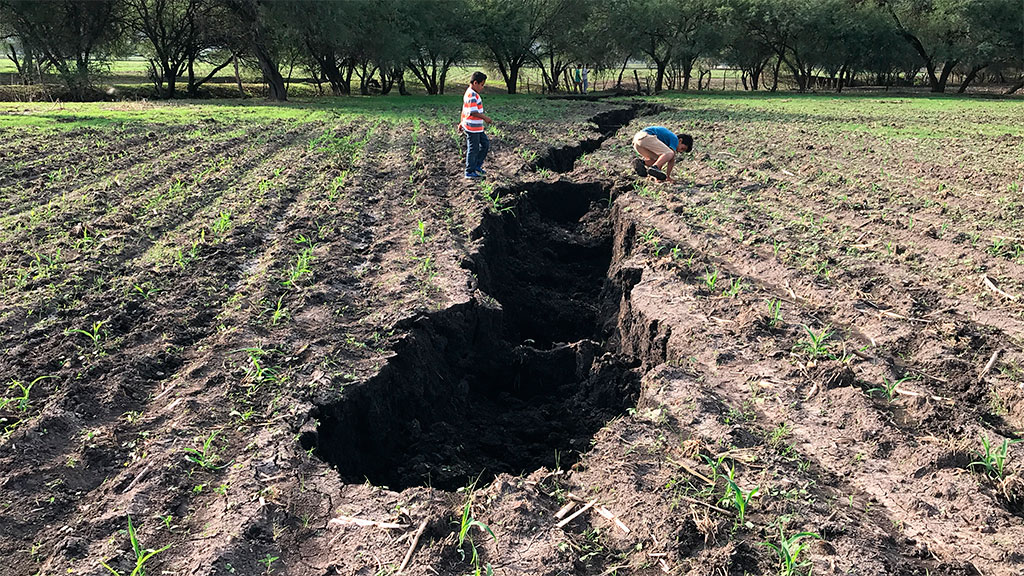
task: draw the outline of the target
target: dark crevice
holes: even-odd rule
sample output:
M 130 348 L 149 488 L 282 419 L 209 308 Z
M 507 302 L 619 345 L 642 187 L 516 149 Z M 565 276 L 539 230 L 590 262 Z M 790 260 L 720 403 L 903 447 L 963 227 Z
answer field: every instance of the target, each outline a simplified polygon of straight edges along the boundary
M 318 427 L 301 435 L 302 444 L 335 466 L 347 482 L 369 481 L 398 490 L 422 484 L 450 490 L 477 480 L 489 481 L 498 473 L 522 474 L 541 467 L 570 466 L 589 446 L 593 435 L 609 420 L 636 404 L 640 380 L 630 361 L 613 350 L 620 289 L 606 278 L 612 257 L 607 185 L 562 182 L 520 186 L 514 213 L 486 216 L 477 233 L 482 240 L 480 249 L 465 266 L 477 277 L 477 296 L 470 301 L 418 319 L 410 325 L 394 356 L 376 377 L 346 390 L 343 399 L 317 409 Z
M 623 127 L 639 116 L 655 114 L 665 110 L 664 106 L 646 103 L 637 103 L 624 108 L 604 112 L 596 115 L 591 120 L 596 126 L 601 136 L 581 141 L 577 144 L 551 149 L 534 163 L 533 169 L 546 169 L 556 173 L 564 173 L 571 172 L 575 167 L 575 162 L 583 155 L 596 151 L 607 140 L 612 137 Z

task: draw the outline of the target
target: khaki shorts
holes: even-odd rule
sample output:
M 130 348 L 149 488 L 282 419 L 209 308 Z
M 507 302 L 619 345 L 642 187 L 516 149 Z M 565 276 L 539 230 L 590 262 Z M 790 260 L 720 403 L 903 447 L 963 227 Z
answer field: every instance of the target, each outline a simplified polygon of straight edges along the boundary
M 638 154 L 642 155 L 641 148 L 653 153 L 656 157 L 672 151 L 670 148 L 655 136 L 642 130 L 635 134 L 632 141 L 632 145 Z

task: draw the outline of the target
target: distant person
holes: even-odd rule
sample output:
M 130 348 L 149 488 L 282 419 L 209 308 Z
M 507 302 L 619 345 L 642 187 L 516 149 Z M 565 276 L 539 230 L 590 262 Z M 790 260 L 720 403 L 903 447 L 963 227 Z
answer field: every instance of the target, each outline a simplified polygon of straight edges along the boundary
M 588 86 L 589 82 L 588 81 L 589 69 L 585 66 L 583 66 L 582 71 L 582 93 L 585 94 L 588 92 Z
M 640 177 L 651 176 L 660 181 L 672 181 L 671 174 L 674 167 L 677 153 L 692 152 L 693 140 L 689 133 L 678 136 L 666 128 L 659 126 L 651 126 L 638 131 L 631 140 L 634 150 L 642 157 L 634 159 L 633 168 Z
M 574 68 L 573 83 L 574 86 L 573 89 L 574 92 L 580 92 L 582 84 L 581 71 L 579 67 Z
M 484 87 L 487 77 L 483 72 L 477 71 L 472 74 L 469 85 L 464 96 L 459 130 L 465 133 L 467 142 L 465 178 L 470 179 L 479 179 L 487 173 L 482 166 L 490 148 L 489 140 L 484 131 L 484 124 L 492 124 L 492 119 L 484 114 L 481 97 L 479 93 Z

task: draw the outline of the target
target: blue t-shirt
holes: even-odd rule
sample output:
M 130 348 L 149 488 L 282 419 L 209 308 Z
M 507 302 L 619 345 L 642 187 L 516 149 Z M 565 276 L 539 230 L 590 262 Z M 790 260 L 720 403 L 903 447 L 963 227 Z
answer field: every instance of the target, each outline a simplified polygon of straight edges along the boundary
M 679 142 L 678 138 L 672 131 L 660 126 L 652 126 L 644 129 L 646 133 L 656 136 L 661 142 L 665 144 L 674 151 L 677 149 Z

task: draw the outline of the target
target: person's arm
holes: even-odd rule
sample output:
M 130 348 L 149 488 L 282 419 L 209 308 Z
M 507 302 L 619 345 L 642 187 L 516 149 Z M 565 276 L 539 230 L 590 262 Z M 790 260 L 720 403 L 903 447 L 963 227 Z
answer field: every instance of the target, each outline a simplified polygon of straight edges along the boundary
M 671 182 L 674 181 L 672 177 L 672 173 L 675 163 L 675 156 L 673 156 L 667 163 L 665 167 L 665 172 L 667 177 L 667 181 Z
M 491 118 L 481 112 L 474 111 L 469 113 L 471 117 L 478 118 L 482 119 L 485 123 L 490 124 L 493 122 Z

